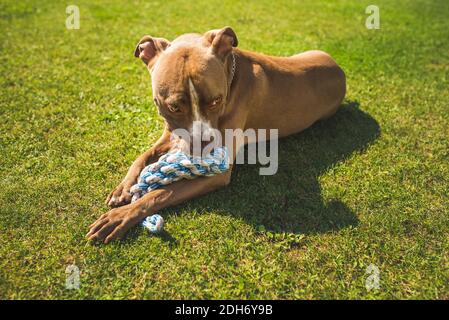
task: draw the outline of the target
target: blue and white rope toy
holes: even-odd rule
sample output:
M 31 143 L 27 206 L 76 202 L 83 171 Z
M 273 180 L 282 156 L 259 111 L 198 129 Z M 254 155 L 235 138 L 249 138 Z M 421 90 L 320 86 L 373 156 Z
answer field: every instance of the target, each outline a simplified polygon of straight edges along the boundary
M 193 179 L 203 176 L 212 176 L 223 173 L 229 170 L 230 161 L 226 147 L 216 147 L 207 155 L 203 157 L 194 157 L 181 152 L 170 152 L 160 157 L 158 161 L 149 165 L 143 169 L 137 182 L 130 190 L 133 202 L 140 198 L 149 192 L 182 179 Z M 142 225 L 152 233 L 158 233 L 163 229 L 164 221 L 160 215 L 156 214 L 143 219 Z

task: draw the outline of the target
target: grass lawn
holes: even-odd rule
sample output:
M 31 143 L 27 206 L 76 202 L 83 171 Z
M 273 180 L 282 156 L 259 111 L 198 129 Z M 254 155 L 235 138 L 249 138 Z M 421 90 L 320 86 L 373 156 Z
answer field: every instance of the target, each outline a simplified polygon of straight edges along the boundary
M 449 299 L 449 21 L 449 1 L 375 1 L 380 8 L 381 30 L 367 30 L 365 8 L 374 1 L 159 1 L 74 1 L 81 11 L 80 30 L 68 30 L 65 26 L 67 3 L 58 1 L 6 1 L 0 3 L 0 294 L 0 299 L 104 298 L 280 298 L 397 299 L 432 298 Z M 160 213 L 166 218 L 166 235 L 157 238 L 136 227 L 125 241 L 108 245 L 92 245 L 84 239 L 88 225 L 107 210 L 103 199 L 120 182 L 132 161 L 158 138 L 164 126 L 152 102 L 150 79 L 144 65 L 132 55 L 136 43 L 144 33 L 171 39 L 186 32 L 203 32 L 230 24 L 237 33 L 240 48 L 276 55 L 288 55 L 311 49 L 327 50 L 347 72 L 348 94 L 342 110 L 334 117 L 280 143 L 278 173 L 273 176 L 258 176 L 258 165 L 237 165 L 230 187 Z M 65 268 L 73 263 L 80 267 L 80 290 L 67 290 Z M 368 265 L 379 267 L 380 289 L 368 291 L 365 286 Z

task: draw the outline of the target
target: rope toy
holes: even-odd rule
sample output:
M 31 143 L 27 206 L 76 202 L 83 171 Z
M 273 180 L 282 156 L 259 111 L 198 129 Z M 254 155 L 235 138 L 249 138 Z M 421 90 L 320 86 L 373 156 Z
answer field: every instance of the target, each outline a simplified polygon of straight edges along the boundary
M 209 154 L 204 157 L 194 157 L 179 151 L 167 153 L 160 157 L 158 161 L 147 166 L 142 170 L 137 183 L 131 187 L 130 192 L 132 195 L 132 202 L 137 200 L 149 192 L 182 179 L 193 179 L 203 176 L 213 176 L 228 171 L 230 166 L 228 152 L 226 147 L 216 147 Z M 143 219 L 142 225 L 152 233 L 159 233 L 163 228 L 164 223 L 163 219 L 160 215 L 156 214 Z

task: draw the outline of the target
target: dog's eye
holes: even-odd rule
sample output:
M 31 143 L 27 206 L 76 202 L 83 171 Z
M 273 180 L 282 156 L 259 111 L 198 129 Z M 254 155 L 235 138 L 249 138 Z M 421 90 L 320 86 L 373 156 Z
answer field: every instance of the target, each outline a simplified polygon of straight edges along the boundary
M 168 105 L 168 108 L 170 112 L 179 112 L 180 110 L 178 106 L 174 105 Z
M 208 108 L 213 109 L 221 104 L 222 100 L 222 97 L 220 96 L 216 98 L 209 104 Z

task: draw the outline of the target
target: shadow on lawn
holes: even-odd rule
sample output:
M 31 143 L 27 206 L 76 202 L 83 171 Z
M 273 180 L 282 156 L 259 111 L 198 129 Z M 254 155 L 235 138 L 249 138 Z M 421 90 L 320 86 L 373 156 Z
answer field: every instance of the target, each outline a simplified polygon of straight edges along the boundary
M 231 184 L 227 188 L 192 202 L 192 206 L 196 208 L 218 212 L 222 214 L 240 217 L 258 229 L 263 226 L 266 230 L 276 232 L 287 232 L 308 234 L 321 233 L 340 229 L 358 224 L 358 218 L 345 204 L 338 200 L 323 201 L 319 181 L 319 177 L 335 165 L 351 156 L 355 152 L 361 152 L 380 135 L 380 129 L 378 123 L 371 116 L 359 109 L 359 102 L 346 102 L 338 113 L 329 119 L 320 122 L 303 132 L 280 140 L 279 145 L 279 166 L 277 174 L 270 176 L 259 176 L 259 165 L 237 165 L 234 169 Z

